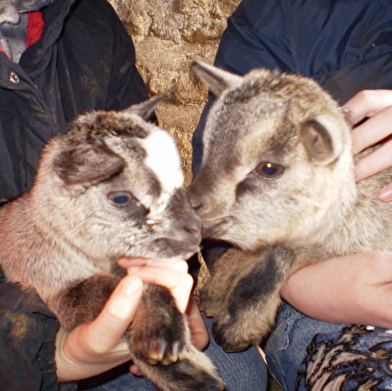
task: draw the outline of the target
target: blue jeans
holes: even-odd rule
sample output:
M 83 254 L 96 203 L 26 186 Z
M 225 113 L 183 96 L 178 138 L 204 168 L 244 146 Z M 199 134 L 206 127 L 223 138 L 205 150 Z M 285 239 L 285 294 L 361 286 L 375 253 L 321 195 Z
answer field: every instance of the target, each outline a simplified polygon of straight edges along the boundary
M 334 324 L 318 321 L 307 317 L 297 311 L 286 303 L 279 313 L 276 326 L 267 342 L 266 355 L 270 371 L 284 390 L 296 391 L 315 390 L 337 390 L 344 391 L 365 390 L 379 391 L 392 390 L 392 331 L 381 329 L 354 325 Z
M 252 347 L 245 351 L 237 353 L 225 353 L 214 341 L 212 336 L 211 341 L 205 352 L 213 362 L 217 368 L 226 385 L 225 391 L 265 391 L 267 383 L 267 372 L 265 363 L 256 348 Z M 117 368 L 114 372 L 109 373 L 84 382 L 80 386 L 80 390 L 99 391 L 120 391 L 124 390 L 137 391 L 159 391 L 158 388 L 146 379 L 133 376 L 128 371 L 129 363 L 121 368 Z M 208 318 L 204 318 L 211 335 L 212 320 Z

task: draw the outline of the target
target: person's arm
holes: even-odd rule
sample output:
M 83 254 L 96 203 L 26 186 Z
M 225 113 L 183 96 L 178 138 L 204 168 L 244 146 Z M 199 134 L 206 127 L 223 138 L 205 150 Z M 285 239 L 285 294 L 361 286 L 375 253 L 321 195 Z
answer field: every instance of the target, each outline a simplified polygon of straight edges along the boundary
M 71 381 L 90 377 L 103 372 L 128 361 L 131 359 L 127 345 L 123 340 L 124 333 L 131 322 L 136 311 L 143 290 L 141 282 L 163 285 L 170 289 L 177 302 L 179 311 L 186 312 L 193 283 L 192 277 L 187 273 L 187 265 L 185 261 L 166 263 L 160 261 L 130 260 L 124 259 L 119 261 L 120 266 L 128 268 L 128 275 L 123 279 L 115 290 L 101 313 L 92 323 L 81 325 L 69 333 L 61 329 L 57 334 L 56 343 L 56 357 L 57 373 L 59 381 Z M 199 348 L 205 347 L 208 342 L 208 335 L 202 320 L 192 306 L 191 327 L 195 344 Z M 134 366 L 130 369 L 134 373 L 138 373 L 138 369 Z
M 392 252 L 372 252 L 333 258 L 301 269 L 291 276 L 281 291 L 281 296 L 295 308 L 310 317 L 324 321 L 340 323 L 355 323 L 376 326 L 386 328 L 392 328 L 392 312 L 390 304 L 392 292 Z M 385 140 L 382 146 L 356 163 L 356 174 L 357 182 L 392 166 L 392 142 L 387 139 L 392 133 L 392 91 L 386 90 L 361 91 L 344 105 L 349 111 L 351 119 L 356 126 L 353 131 L 353 141 L 354 153 L 358 153 L 370 146 L 381 141 Z M 379 196 L 382 201 L 392 201 L 391 193 L 392 185 L 390 184 L 379 191 Z
M 105 110 L 122 110 L 127 108 L 132 105 L 148 99 L 149 95 L 148 90 L 145 83 L 136 67 L 136 57 L 135 50 L 132 38 L 127 32 L 124 26 L 114 11 L 111 9 L 112 21 L 112 36 L 113 38 L 111 63 L 106 65 L 111 67 L 111 75 L 106 95 L 106 99 Z M 156 119 L 154 115 L 152 119 Z
M 330 259 L 301 269 L 291 276 L 281 291 L 281 296 L 295 308 L 306 315 L 315 319 L 335 323 L 360 324 L 380 327 L 388 329 L 392 329 L 392 309 L 390 304 L 392 295 L 392 252 L 371 252 L 351 255 Z

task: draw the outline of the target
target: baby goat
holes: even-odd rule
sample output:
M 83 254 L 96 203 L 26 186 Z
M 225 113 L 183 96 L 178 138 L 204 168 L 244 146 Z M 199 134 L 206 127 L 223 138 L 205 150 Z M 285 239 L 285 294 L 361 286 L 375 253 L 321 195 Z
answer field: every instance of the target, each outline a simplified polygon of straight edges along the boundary
M 20 284 L 23 289 L 34 288 L 65 329 L 70 331 L 79 324 L 92 321 L 99 313 L 124 272 L 115 262 L 122 257 L 141 257 L 165 260 L 178 257 L 186 259 L 198 250 L 201 237 L 201 222 L 186 198 L 183 186 L 183 176 L 178 152 L 174 141 L 167 133 L 151 123 L 145 121 L 162 98 L 156 97 L 121 112 L 96 111 L 78 117 L 64 135 L 55 136 L 45 147 L 33 189 L 6 205 L 0 212 L 0 265 L 5 272 L 8 281 Z M 168 289 L 161 286 L 147 284 L 135 318 L 126 335 L 133 361 L 141 367 L 144 374 L 164 391 L 202 390 L 223 390 L 223 384 L 208 357 L 192 346 L 186 318 L 178 310 Z M 150 358 L 161 361 L 156 365 L 149 365 Z
M 283 284 L 292 273 L 305 266 L 335 256 L 375 250 L 392 250 L 392 203 L 381 203 L 377 197 L 377 191 L 384 185 L 392 181 L 392 169 L 355 184 L 351 137 L 351 127 L 342 108 L 312 79 L 260 69 L 253 70 L 242 78 L 201 62 L 193 62 L 193 69 L 210 88 L 217 98 L 208 115 L 203 137 L 203 154 L 201 167 L 188 192 L 188 197 L 202 219 L 204 237 L 229 242 L 234 246 L 209 265 L 211 276 L 201 293 L 201 303 L 207 315 L 214 317 L 214 329 L 217 339 L 226 350 L 240 350 L 252 343 L 258 344 L 274 324 L 277 311 L 281 303 L 279 292 Z

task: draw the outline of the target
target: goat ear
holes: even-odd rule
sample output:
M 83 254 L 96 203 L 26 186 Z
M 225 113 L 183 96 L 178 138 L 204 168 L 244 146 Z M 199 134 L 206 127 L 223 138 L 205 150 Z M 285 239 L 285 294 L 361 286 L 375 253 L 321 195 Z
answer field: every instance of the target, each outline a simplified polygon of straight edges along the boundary
M 126 109 L 125 111 L 130 113 L 134 113 L 138 115 L 146 121 L 149 120 L 156 106 L 161 102 L 166 99 L 167 99 L 167 96 L 163 95 L 159 96 L 156 96 L 149 99 L 138 104 L 133 105 Z
M 212 93 L 218 98 L 224 90 L 231 87 L 237 86 L 242 81 L 242 77 L 228 72 L 218 68 L 196 60 L 192 62 L 191 67 L 196 74 L 204 83 L 208 85 Z
M 125 163 L 123 159 L 114 153 L 104 144 L 85 144 L 60 151 L 55 157 L 52 162 L 52 168 L 57 175 L 66 186 L 79 185 L 86 186 L 105 181 L 109 179 L 123 170 Z
M 342 149 L 343 143 L 344 132 L 342 128 L 343 124 L 337 119 L 331 115 L 325 114 L 305 121 L 302 125 L 301 133 L 303 142 L 310 161 L 322 164 L 328 164 L 334 160 L 340 153 Z

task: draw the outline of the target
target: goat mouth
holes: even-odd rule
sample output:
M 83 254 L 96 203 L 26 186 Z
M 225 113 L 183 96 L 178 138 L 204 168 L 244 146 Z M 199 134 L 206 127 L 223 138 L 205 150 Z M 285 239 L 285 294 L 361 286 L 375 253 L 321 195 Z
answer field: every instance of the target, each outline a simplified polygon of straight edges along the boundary
M 211 221 L 207 221 L 203 220 L 202 237 L 204 238 L 213 239 L 217 240 L 224 239 L 225 235 L 234 222 L 234 217 L 228 216 L 217 220 Z

